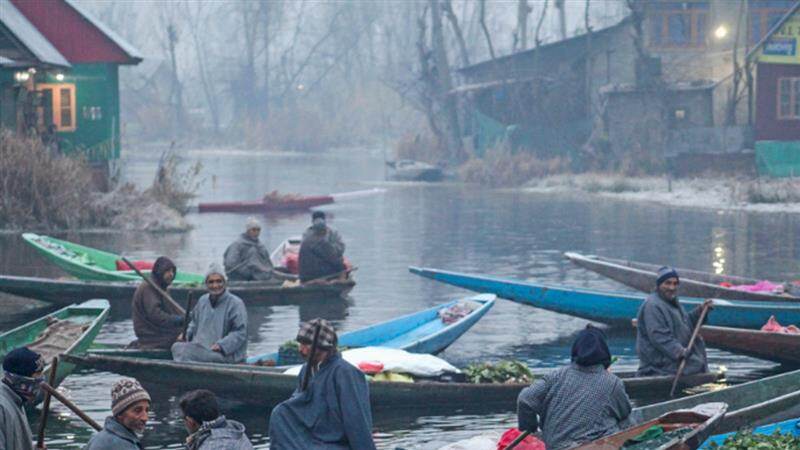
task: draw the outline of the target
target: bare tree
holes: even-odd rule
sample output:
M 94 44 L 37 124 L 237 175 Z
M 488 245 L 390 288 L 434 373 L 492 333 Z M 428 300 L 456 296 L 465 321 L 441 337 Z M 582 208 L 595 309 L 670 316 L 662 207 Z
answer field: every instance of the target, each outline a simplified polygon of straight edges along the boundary
M 450 93 L 452 86 L 451 73 L 446 50 L 443 32 L 441 5 L 438 0 L 429 0 L 431 15 L 431 40 L 433 59 L 436 69 L 437 95 L 447 128 L 446 133 L 446 142 L 450 160 L 458 160 L 462 155 L 461 134 L 455 99 Z
M 182 2 L 184 16 L 188 24 L 194 47 L 198 67 L 198 71 L 212 121 L 213 131 L 215 135 L 219 135 L 221 130 L 220 117 L 220 106 L 218 96 L 209 70 L 207 40 L 204 32 L 207 26 L 207 19 L 216 15 L 214 10 L 207 9 L 208 5 L 214 7 L 214 3 L 198 2 Z
M 450 23 L 457 41 L 458 46 L 461 57 L 461 62 L 463 67 L 469 66 L 469 56 L 463 34 L 457 18 L 452 7 L 451 0 L 442 0 L 442 8 L 445 15 Z
M 528 30 L 527 23 L 528 15 L 533 11 L 527 0 L 518 0 L 517 17 L 517 26 L 514 32 L 513 38 L 512 51 L 523 50 L 527 50 L 527 40 Z
M 183 100 L 183 89 L 179 74 L 176 52 L 176 48 L 179 38 L 179 33 L 176 24 L 178 14 L 174 3 L 172 4 L 165 4 L 159 11 L 159 18 L 162 26 L 165 31 L 164 40 L 162 44 L 169 56 L 171 73 L 171 84 L 168 102 L 171 112 L 171 127 L 173 134 L 180 136 L 185 130 L 187 122 Z
M 733 70 L 732 79 L 732 85 L 730 89 L 728 103 L 726 118 L 726 125 L 731 126 L 736 124 L 736 115 L 737 107 L 741 98 L 739 90 L 743 68 L 739 63 L 738 58 L 739 48 L 739 44 L 741 33 L 741 26 L 744 19 L 745 5 L 744 7 L 745 0 L 740 0 L 738 10 L 736 26 L 733 46 L 732 59 Z
M 592 73 L 593 68 L 592 29 L 590 25 L 590 0 L 585 0 L 584 20 L 584 24 L 586 32 L 586 66 L 585 85 L 587 100 L 587 111 L 590 115 L 593 110 L 593 103 L 594 97 L 592 93 L 593 80 Z
M 562 40 L 567 38 L 566 12 L 565 10 L 566 6 L 565 4 L 565 0 L 555 0 L 555 6 L 558 10 L 559 14 L 559 27 L 560 37 Z
M 541 45 L 540 32 L 547 12 L 548 6 L 548 0 L 544 0 L 543 6 L 535 29 L 534 40 L 534 44 L 537 48 Z
M 480 0 L 480 17 L 479 21 L 485 37 L 491 59 L 495 59 L 495 54 L 494 49 L 492 43 L 491 36 L 488 29 L 486 25 L 485 14 L 485 0 Z

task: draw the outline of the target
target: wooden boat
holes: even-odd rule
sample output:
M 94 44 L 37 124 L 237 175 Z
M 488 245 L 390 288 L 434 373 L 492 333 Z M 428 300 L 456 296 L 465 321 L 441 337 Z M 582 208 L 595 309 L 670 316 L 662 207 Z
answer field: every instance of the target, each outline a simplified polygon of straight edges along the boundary
M 504 279 L 427 268 L 409 267 L 410 272 L 418 275 L 463 288 L 479 292 L 494 293 L 499 297 L 539 308 L 605 323 L 629 326 L 631 318 L 636 317 L 639 307 L 645 299 L 645 295 L 610 291 L 595 290 Z M 800 304 L 785 302 L 746 301 L 716 299 L 714 309 L 708 320 L 709 325 L 754 329 L 759 329 L 773 314 L 780 323 L 800 323 Z M 698 298 L 681 298 L 681 303 L 688 311 L 702 304 L 703 300 Z
M 122 256 L 108 252 L 43 235 L 39 235 L 32 233 L 23 233 L 22 238 L 48 260 L 56 265 L 71 275 L 84 280 L 120 281 L 141 280 L 134 270 L 117 270 L 118 264 Z M 173 284 L 204 283 L 204 275 L 185 272 L 178 270 Z M 143 273 L 149 273 L 149 270 L 142 270 Z
M 77 355 L 86 351 L 95 339 L 107 317 L 110 305 L 104 300 L 91 300 L 80 304 L 68 306 L 45 316 L 15 328 L 0 335 L 0 359 L 4 358 L 7 353 L 16 348 L 26 346 L 43 355 L 46 361 L 45 380 L 49 379 L 52 357 L 59 355 Z M 59 361 L 55 381 L 56 386 L 75 369 L 75 363 Z
M 787 294 L 781 295 L 763 292 L 747 292 L 720 285 L 722 283 L 729 283 L 733 285 L 753 285 L 760 280 L 727 275 L 719 275 L 700 271 L 676 268 L 680 276 L 679 294 L 690 297 L 727 299 L 736 300 L 786 302 L 800 302 L 800 297 Z M 566 251 L 565 256 L 575 264 L 643 292 L 650 292 L 654 289 L 658 270 L 660 265 L 589 255 Z
M 423 162 L 403 159 L 404 160 L 390 161 L 385 162 L 392 170 L 390 176 L 391 180 L 404 181 L 423 181 L 432 182 L 441 181 L 444 176 L 442 169 L 434 165 Z
M 180 363 L 169 360 L 107 355 L 98 353 L 68 357 L 71 361 L 96 369 L 134 377 L 141 381 L 150 382 L 185 390 L 213 387 L 215 393 L 241 402 L 264 407 L 271 407 L 289 397 L 297 386 L 297 376 L 284 374 L 281 369 L 248 365 L 196 363 Z M 444 413 L 452 413 L 457 409 L 479 408 L 483 410 L 515 411 L 517 395 L 529 384 L 477 384 L 461 382 L 424 381 L 412 383 L 385 381 L 372 381 L 370 385 L 370 394 L 373 410 L 392 414 L 402 409 L 418 411 L 421 403 Z M 674 377 L 645 377 L 635 378 L 633 373 L 617 373 L 622 378 L 629 396 L 668 394 Z M 715 381 L 721 376 L 717 373 L 682 376 L 681 387 L 691 387 Z
M 249 213 L 263 213 L 307 210 L 313 207 L 333 203 L 335 198 L 331 195 L 310 196 L 288 195 L 281 195 L 274 193 L 272 193 L 277 195 L 267 195 L 260 200 L 252 201 L 210 202 L 199 203 L 198 208 L 199 213 L 218 212 Z
M 724 327 L 704 326 L 701 330 L 701 334 L 706 344 L 713 347 L 758 358 L 777 362 L 789 365 L 800 365 L 800 334 L 792 334 Z
M 113 302 L 121 301 L 129 303 L 140 281 L 88 281 L 0 275 L 0 292 L 36 299 L 61 305 L 99 297 L 105 298 Z M 230 282 L 229 287 L 230 291 L 243 299 L 246 303 L 270 305 L 296 304 L 310 300 L 344 298 L 356 284 L 352 279 L 318 284 L 290 286 L 284 287 L 256 282 Z M 205 292 L 205 286 L 198 284 L 171 285 L 167 290 L 176 301 L 186 301 L 191 291 L 196 299 Z
M 728 411 L 721 421 L 718 432 L 730 432 L 741 428 L 764 424 L 786 419 L 785 414 L 793 414 L 788 417 L 794 417 L 798 415 L 797 409 L 800 405 L 800 370 L 789 372 L 713 391 L 641 407 L 634 409 L 630 419 L 633 424 L 656 418 L 665 413 L 679 409 L 691 408 L 704 403 L 715 402 L 723 402 L 728 404 Z
M 791 435 L 796 437 L 800 437 L 800 418 L 794 418 L 789 420 L 757 427 L 752 430 L 753 434 L 773 435 L 775 432 L 786 435 Z M 715 435 L 706 440 L 700 448 L 702 450 L 710 449 L 712 443 L 720 445 L 729 437 L 736 433 L 732 432 L 723 434 Z
M 676 432 L 670 439 L 665 437 L 652 444 L 649 448 L 653 450 L 695 450 L 712 434 L 723 417 L 727 409 L 727 403 L 716 402 L 703 404 L 687 410 L 679 410 L 666 413 L 659 417 L 636 425 L 616 433 L 576 447 L 574 450 L 620 450 L 630 440 L 639 436 L 652 427 L 658 426 L 662 428 L 665 434 Z M 679 430 L 683 430 L 682 434 Z M 643 441 L 642 445 L 646 445 Z

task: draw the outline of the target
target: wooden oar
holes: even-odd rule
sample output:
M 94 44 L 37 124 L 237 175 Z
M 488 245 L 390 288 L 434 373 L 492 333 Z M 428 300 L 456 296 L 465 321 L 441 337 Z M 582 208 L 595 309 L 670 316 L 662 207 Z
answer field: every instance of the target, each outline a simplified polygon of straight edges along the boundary
M 102 428 L 99 424 L 88 416 L 84 412 L 47 383 L 43 382 L 40 384 L 41 388 L 61 402 L 86 423 L 99 432 Z
M 45 432 L 51 399 L 51 395 L 49 392 L 45 392 L 43 403 L 42 412 L 40 418 L 40 422 L 37 441 L 37 448 L 44 448 L 44 444 Z M 50 368 L 49 385 L 55 384 L 57 370 L 58 368 L 58 358 L 56 355 L 52 360 Z
M 686 361 L 690 355 L 697 337 L 702 326 L 706 315 L 711 305 L 710 303 L 704 305 L 697 323 L 696 324 L 686 350 L 686 357 L 682 359 L 672 385 L 670 393 L 670 398 L 673 398 L 680 378 L 685 368 Z
M 302 283 L 304 285 L 310 284 L 326 280 L 340 276 L 340 275 L 350 273 L 358 270 L 358 266 L 353 266 L 355 267 L 338 272 L 324 276 L 313 279 Z
M 315 363 L 316 354 L 318 345 L 318 341 L 321 328 L 321 323 L 317 323 L 315 327 L 312 343 L 307 362 L 307 366 L 304 375 L 301 386 L 301 391 L 305 391 L 309 384 L 312 367 Z
M 185 313 L 184 308 L 179 304 L 166 292 L 154 283 L 150 277 L 146 276 L 132 263 L 125 257 L 121 257 L 121 260 L 124 262 L 134 271 L 149 285 L 161 295 L 165 299 L 173 305 L 181 314 Z
M 191 289 L 187 296 L 188 298 L 187 303 L 187 307 L 185 312 L 184 321 L 183 327 L 181 335 L 186 340 L 186 333 L 188 328 L 190 317 L 190 312 L 192 308 L 193 297 L 194 291 Z
M 518 436 L 518 437 L 507 446 L 506 445 L 505 450 L 511 450 L 513 449 L 519 444 L 527 437 L 532 433 L 530 431 L 526 431 L 522 433 Z

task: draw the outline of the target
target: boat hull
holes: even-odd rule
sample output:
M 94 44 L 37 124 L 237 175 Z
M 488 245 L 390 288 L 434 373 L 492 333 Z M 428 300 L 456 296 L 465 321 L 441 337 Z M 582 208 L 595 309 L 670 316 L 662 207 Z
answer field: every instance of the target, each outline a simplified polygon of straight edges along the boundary
M 759 292 L 747 292 L 720 286 L 719 283 L 726 282 L 736 285 L 749 284 L 756 284 L 758 280 L 740 277 L 714 274 L 686 269 L 676 269 L 680 276 L 679 294 L 683 296 L 705 298 L 715 298 L 735 300 L 787 302 L 800 302 L 800 297 Z M 640 291 L 649 292 L 654 289 L 657 277 L 658 265 L 584 255 L 568 251 L 565 256 L 577 265 Z
M 709 346 L 758 358 L 795 366 L 800 365 L 800 334 L 775 333 L 756 330 L 749 330 L 723 327 L 705 326 L 700 330 L 705 343 Z
M 614 325 L 630 326 L 630 320 L 636 317 L 640 306 L 646 297 L 642 295 L 559 286 L 473 275 L 433 269 L 410 267 L 409 272 L 434 280 L 478 292 L 493 293 L 502 298 L 543 309 Z M 736 328 L 759 329 L 773 314 L 780 323 L 800 323 L 800 304 L 781 302 L 716 300 L 714 310 L 708 315 L 708 324 Z M 695 298 L 681 298 L 682 307 L 690 310 L 702 304 L 703 299 Z
M 129 302 L 140 282 L 65 280 L 1 275 L 0 280 L 0 292 L 31 298 L 61 305 L 101 297 L 113 302 Z M 246 303 L 273 305 L 291 304 L 318 299 L 343 298 L 352 290 L 356 283 L 351 280 L 347 281 L 304 286 L 282 287 L 254 282 L 234 282 L 229 285 L 230 291 L 243 299 Z M 197 298 L 205 292 L 205 288 L 201 286 L 173 285 L 167 290 L 176 301 L 186 301 L 190 292 Z
M 756 434 L 772 435 L 776 432 L 780 432 L 782 434 L 788 434 L 796 437 L 800 437 L 800 417 L 777 423 L 766 425 L 753 429 L 753 433 Z M 735 433 L 727 433 L 725 434 L 715 435 L 705 441 L 700 448 L 701 450 L 710 449 L 713 442 L 721 446 L 726 438 L 727 438 Z
M 306 210 L 313 207 L 333 203 L 335 199 L 331 196 L 312 196 L 292 200 L 280 201 L 255 201 L 233 202 L 207 202 L 198 204 L 198 210 L 200 213 L 221 212 L 246 213 L 266 213 L 280 211 L 289 211 Z

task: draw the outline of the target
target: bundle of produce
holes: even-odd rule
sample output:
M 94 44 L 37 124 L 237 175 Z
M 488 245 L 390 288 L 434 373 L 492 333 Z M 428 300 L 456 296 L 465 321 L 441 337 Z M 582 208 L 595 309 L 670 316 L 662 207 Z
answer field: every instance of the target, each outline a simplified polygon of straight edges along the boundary
M 529 383 L 533 381 L 534 376 L 526 365 L 520 361 L 512 360 L 498 362 L 494 364 L 488 363 L 482 363 L 472 364 L 468 366 L 463 370 L 468 381 L 474 383 Z
M 749 450 L 753 449 L 764 450 L 793 450 L 800 449 L 800 436 L 795 436 L 791 434 L 784 434 L 777 430 L 772 434 L 755 434 L 751 431 L 743 431 L 730 436 L 720 445 L 713 441 L 707 448 L 717 450 Z

